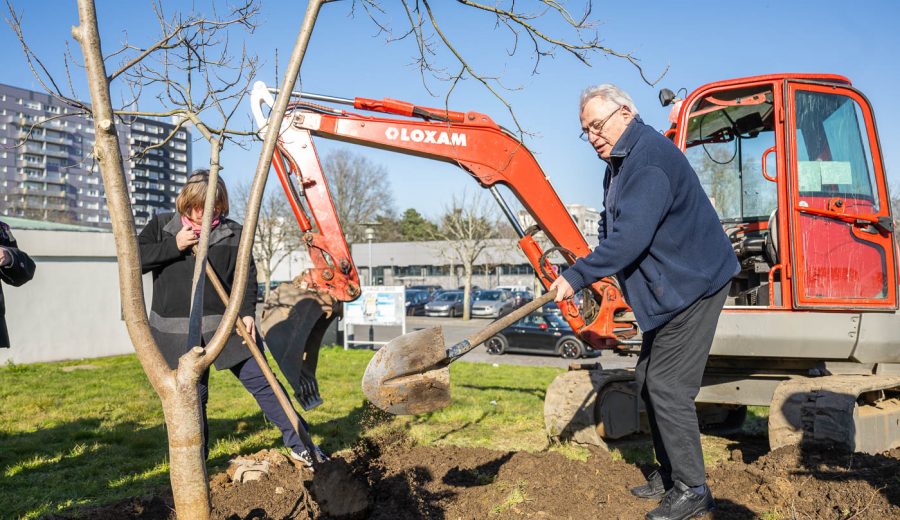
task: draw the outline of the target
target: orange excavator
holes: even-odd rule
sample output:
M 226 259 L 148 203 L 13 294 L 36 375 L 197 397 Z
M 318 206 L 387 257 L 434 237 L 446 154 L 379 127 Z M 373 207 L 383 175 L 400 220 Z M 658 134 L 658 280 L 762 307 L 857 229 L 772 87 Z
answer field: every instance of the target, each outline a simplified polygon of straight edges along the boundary
M 857 451 L 880 452 L 900 445 L 900 321 L 897 311 L 897 253 L 890 202 L 874 117 L 868 101 L 843 76 L 783 73 L 706 84 L 680 100 L 666 88 L 659 94 L 663 106 L 672 105 L 667 136 L 685 152 L 715 207 L 742 267 L 731 287 L 697 400 L 698 416 L 702 426 L 735 427 L 743 421 L 748 405 L 769 406 L 769 438 L 772 448 L 804 441 L 834 441 Z M 331 200 L 312 137 L 322 137 L 455 164 L 490 191 L 520 238 L 518 243 L 541 284 L 548 288 L 557 275 L 549 255 L 558 253 L 567 264 L 591 250 L 529 149 L 514 135 L 483 114 L 424 107 L 392 99 L 341 98 L 307 93 L 290 93 L 293 98 L 281 128 L 273 164 L 307 245 L 313 267 L 289 284 L 279 287 L 267 302 L 261 324 L 270 348 L 305 409 L 321 403 L 315 376 L 318 349 L 325 329 L 339 312 L 340 303 L 359 297 L 359 278 Z M 574 367 L 556 378 L 547 391 L 544 412 L 547 433 L 553 438 L 598 445 L 647 430 L 643 407 L 630 370 L 605 370 L 598 364 Z M 592 284 L 579 307 L 569 301 L 559 304 L 563 315 L 584 342 L 627 355 L 639 352 L 641 333 L 614 277 Z M 274 106 L 273 90 L 258 82 L 251 93 L 252 109 L 261 132 L 271 132 L 262 108 Z M 524 230 L 496 185 L 506 185 L 537 223 Z M 369 116 L 335 107 L 343 105 L 374 114 Z M 541 237 L 553 245 L 545 250 L 538 244 Z

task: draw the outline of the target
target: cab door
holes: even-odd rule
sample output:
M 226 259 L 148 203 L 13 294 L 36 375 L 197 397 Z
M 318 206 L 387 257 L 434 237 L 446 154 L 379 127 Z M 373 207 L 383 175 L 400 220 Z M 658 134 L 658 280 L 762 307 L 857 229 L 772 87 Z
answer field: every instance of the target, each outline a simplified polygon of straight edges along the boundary
M 866 99 L 850 86 L 789 82 L 786 86 L 790 184 L 790 235 L 792 254 L 792 283 L 795 308 L 874 309 L 897 309 L 896 272 L 890 206 L 872 111 Z

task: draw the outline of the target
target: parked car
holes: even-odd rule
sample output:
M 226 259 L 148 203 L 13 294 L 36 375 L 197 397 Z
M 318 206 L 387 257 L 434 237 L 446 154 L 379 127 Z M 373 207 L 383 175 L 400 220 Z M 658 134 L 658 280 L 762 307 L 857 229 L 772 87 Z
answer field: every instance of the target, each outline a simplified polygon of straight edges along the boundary
M 512 294 L 513 304 L 514 302 L 514 308 L 517 308 L 533 300 L 534 298 L 533 294 L 529 291 L 513 291 Z
M 431 296 L 427 290 L 415 290 L 407 289 L 405 292 L 405 299 L 406 315 L 410 316 L 423 315 L 425 314 L 425 305 L 430 301 Z
M 416 290 L 422 290 L 427 291 L 429 295 L 433 295 L 436 292 L 444 289 L 439 285 L 413 285 L 408 287 L 407 286 L 407 291 Z
M 263 302 L 265 297 L 265 283 L 257 283 L 257 303 Z M 279 285 L 286 282 L 280 281 L 271 281 L 270 284 L 270 291 L 274 290 Z
M 425 314 L 428 316 L 443 316 L 452 317 L 461 316 L 463 312 L 463 292 L 459 291 L 449 291 L 439 294 L 437 297 L 425 304 Z
M 518 352 L 557 355 L 567 359 L 575 359 L 600 353 L 581 341 L 560 314 L 553 312 L 545 312 L 538 310 L 526 316 L 488 339 L 485 343 L 488 353 L 494 355 L 499 355 L 509 352 Z M 545 307 L 556 307 L 552 303 Z
M 515 303 L 510 292 L 502 290 L 481 290 L 473 300 L 471 311 L 472 317 L 487 318 L 499 318 L 511 312 L 515 307 Z

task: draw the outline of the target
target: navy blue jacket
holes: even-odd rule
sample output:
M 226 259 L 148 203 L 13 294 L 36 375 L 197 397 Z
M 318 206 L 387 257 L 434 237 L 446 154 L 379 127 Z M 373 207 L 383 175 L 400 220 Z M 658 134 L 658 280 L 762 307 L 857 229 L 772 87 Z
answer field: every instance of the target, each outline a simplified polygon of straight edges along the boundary
M 672 142 L 635 116 L 612 150 L 604 181 L 604 213 L 599 230 L 600 243 L 591 253 L 576 262 L 561 274 L 577 292 L 604 276 L 617 275 L 627 302 L 631 305 L 641 329 L 646 332 L 663 325 L 697 300 L 715 293 L 739 272 L 739 264 L 715 211 L 686 157 Z

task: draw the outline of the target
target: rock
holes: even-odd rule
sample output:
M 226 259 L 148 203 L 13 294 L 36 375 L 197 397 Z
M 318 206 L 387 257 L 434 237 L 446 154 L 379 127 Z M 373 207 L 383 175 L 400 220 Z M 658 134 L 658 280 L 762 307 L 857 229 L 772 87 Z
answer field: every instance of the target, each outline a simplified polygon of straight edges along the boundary
M 264 476 L 268 475 L 270 470 L 270 462 L 266 460 L 260 461 L 247 458 L 237 458 L 230 461 L 229 466 L 226 472 L 234 483 L 241 483 L 260 480 Z
M 730 460 L 733 462 L 743 462 L 743 454 L 741 450 L 739 449 L 735 449 L 730 452 Z

